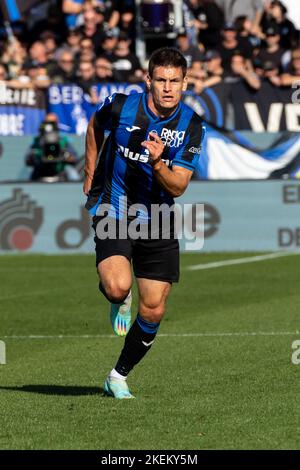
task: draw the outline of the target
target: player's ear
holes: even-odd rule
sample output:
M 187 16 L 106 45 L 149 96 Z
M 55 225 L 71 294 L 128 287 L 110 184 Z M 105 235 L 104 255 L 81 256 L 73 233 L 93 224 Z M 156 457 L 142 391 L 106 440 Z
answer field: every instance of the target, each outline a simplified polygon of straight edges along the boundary
M 183 82 L 182 91 L 186 91 L 188 83 L 188 79 L 187 75 L 186 75 L 183 80 Z
M 149 91 L 151 87 L 151 78 L 148 73 L 145 80 L 147 88 Z

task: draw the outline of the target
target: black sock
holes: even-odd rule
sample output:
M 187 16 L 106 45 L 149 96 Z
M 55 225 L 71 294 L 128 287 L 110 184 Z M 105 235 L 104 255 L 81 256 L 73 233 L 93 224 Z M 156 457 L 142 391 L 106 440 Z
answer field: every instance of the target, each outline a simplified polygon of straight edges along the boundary
M 159 323 L 154 323 L 146 321 L 138 314 L 126 337 L 124 346 L 115 368 L 118 373 L 126 377 L 136 364 L 138 364 L 145 355 L 150 349 L 159 328 Z

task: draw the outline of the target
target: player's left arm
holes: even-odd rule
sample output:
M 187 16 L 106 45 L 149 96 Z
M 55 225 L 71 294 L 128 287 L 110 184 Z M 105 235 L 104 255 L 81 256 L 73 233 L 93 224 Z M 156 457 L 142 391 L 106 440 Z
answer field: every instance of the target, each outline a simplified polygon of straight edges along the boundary
M 148 149 L 150 156 L 150 163 L 153 169 L 153 174 L 161 186 L 173 197 L 178 197 L 182 195 L 186 189 L 191 179 L 194 170 L 197 163 L 200 151 L 200 144 L 203 138 L 204 129 L 200 127 L 200 136 L 198 131 L 197 136 L 189 136 L 187 146 L 186 144 L 187 149 L 174 159 L 171 171 L 161 159 L 165 147 L 162 141 L 158 135 L 154 133 L 149 134 L 151 140 L 142 142 L 142 146 Z M 192 152 L 197 152 L 196 154 Z

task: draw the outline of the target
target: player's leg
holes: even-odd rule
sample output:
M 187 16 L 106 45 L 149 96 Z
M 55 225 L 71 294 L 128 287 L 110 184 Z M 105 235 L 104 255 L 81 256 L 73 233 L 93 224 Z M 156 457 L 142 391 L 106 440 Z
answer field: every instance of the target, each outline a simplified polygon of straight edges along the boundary
M 136 318 L 126 337 L 124 346 L 115 369 L 121 375 L 126 378 L 135 365 L 139 363 L 145 355 L 150 349 L 153 343 L 157 333 L 162 319 L 165 312 L 166 302 L 171 290 L 171 283 L 162 281 L 138 278 L 137 282 L 139 293 L 139 310 Z
M 139 293 L 139 312 L 135 320 L 126 337 L 123 349 L 115 367 L 106 380 L 104 387 L 106 393 L 116 398 L 133 398 L 133 397 L 127 386 L 126 379 L 129 373 L 143 358 L 150 349 L 153 343 L 159 328 L 160 322 L 163 317 L 165 310 L 166 302 L 171 289 L 171 283 L 162 281 L 152 280 L 141 278 L 137 278 L 137 282 Z
M 116 236 L 110 237 L 106 236 L 102 238 L 101 233 L 97 230 L 98 224 L 103 218 L 97 216 L 93 218 L 93 227 L 95 231 L 95 236 L 96 266 L 100 280 L 99 285 L 99 289 L 111 304 L 110 317 L 113 329 L 116 335 L 121 336 L 125 336 L 129 330 L 131 323 L 131 286 L 132 282 L 131 267 L 132 248 L 130 240 L 122 239 L 117 239 Z
M 131 264 L 128 258 L 123 255 L 113 255 L 104 259 L 98 263 L 97 269 L 100 281 L 99 286 L 100 290 L 111 304 L 110 313 L 110 319 L 114 333 L 119 336 L 125 336 L 129 331 L 131 324 L 131 305 L 132 301 L 131 288 L 132 283 Z
M 162 319 L 165 312 L 166 302 L 171 290 L 172 283 L 163 281 L 143 278 L 137 278 L 137 282 L 139 293 L 139 313 L 143 320 L 149 323 L 159 323 Z
M 104 259 L 98 263 L 97 270 L 99 277 L 100 283 L 99 287 L 101 291 L 110 302 L 115 304 L 123 302 L 129 294 L 132 284 L 131 263 L 124 255 L 113 255 Z
M 137 243 L 133 252 L 133 264 L 139 290 L 139 311 L 136 319 L 129 331 L 126 337 L 123 349 L 115 367 L 111 372 L 106 381 L 106 387 L 108 388 L 111 381 L 116 388 L 111 387 L 110 394 L 117 398 L 132 398 L 126 383 L 127 375 L 134 366 L 139 363 L 151 347 L 153 343 L 165 311 L 166 302 L 171 289 L 172 282 L 177 282 L 179 277 L 179 249 L 177 240 L 150 240 Z

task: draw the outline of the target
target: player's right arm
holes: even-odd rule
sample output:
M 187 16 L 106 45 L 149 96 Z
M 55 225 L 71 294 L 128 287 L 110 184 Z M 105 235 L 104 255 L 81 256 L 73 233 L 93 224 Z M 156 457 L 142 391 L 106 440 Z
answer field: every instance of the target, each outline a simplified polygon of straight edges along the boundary
M 104 140 L 104 134 L 105 130 L 110 131 L 112 127 L 113 118 L 112 120 L 113 113 L 112 109 L 116 94 L 107 97 L 103 103 L 101 103 L 89 122 L 86 135 L 85 156 L 85 164 L 84 171 L 85 175 L 83 189 L 84 194 L 88 195 L 89 192 L 92 186 L 93 179 L 97 163 L 98 156 Z
M 86 135 L 85 156 L 85 162 L 84 173 L 85 175 L 84 179 L 83 192 L 87 196 L 91 188 L 98 157 L 104 138 L 104 129 L 100 127 L 96 127 L 95 114 L 91 118 L 89 122 Z

